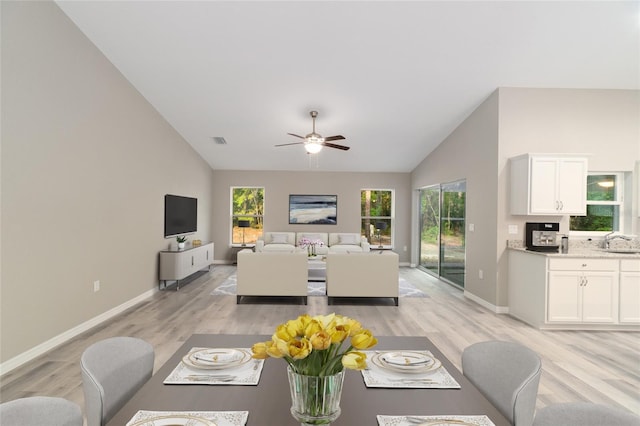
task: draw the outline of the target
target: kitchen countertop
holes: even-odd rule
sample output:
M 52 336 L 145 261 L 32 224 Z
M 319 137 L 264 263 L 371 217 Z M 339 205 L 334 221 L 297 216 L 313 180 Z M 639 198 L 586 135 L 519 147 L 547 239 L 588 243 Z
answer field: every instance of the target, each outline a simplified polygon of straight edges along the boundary
M 568 253 L 550 252 L 539 252 L 528 250 L 522 247 L 509 247 L 509 249 L 519 251 L 530 253 L 536 255 L 551 257 L 572 258 L 597 258 L 620 259 L 640 259 L 640 253 L 618 253 L 608 252 L 601 248 L 573 247 L 570 246 Z

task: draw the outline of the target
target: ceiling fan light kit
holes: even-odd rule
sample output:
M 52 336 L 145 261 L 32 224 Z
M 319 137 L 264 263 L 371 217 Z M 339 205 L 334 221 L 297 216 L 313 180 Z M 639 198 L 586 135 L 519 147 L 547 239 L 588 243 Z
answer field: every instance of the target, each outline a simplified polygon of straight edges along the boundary
M 346 138 L 341 135 L 332 136 L 325 138 L 323 137 L 315 131 L 315 119 L 318 115 L 318 111 L 309 111 L 312 118 L 312 132 L 303 137 L 299 135 L 291 133 L 287 133 L 290 135 L 304 140 L 304 142 L 299 142 L 275 145 L 276 147 L 301 144 L 304 145 L 306 152 L 310 154 L 314 154 L 320 152 L 324 146 L 338 149 L 346 151 L 351 148 L 347 146 L 330 143 L 326 142 L 329 141 L 342 140 Z

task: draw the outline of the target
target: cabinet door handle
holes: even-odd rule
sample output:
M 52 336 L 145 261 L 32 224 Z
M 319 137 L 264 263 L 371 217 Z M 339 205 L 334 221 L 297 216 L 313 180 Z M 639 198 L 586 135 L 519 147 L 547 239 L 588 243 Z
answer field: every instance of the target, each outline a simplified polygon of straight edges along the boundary
M 587 265 L 588 264 L 584 263 L 580 266 L 585 267 L 587 267 Z
M 555 204 L 556 210 L 559 210 L 559 203 L 556 199 Z
M 194 266 L 194 258 L 193 255 L 191 261 L 192 259 L 192 266 Z
M 563 203 L 564 202 L 560 201 L 560 210 L 563 210 L 564 206 L 563 207 Z

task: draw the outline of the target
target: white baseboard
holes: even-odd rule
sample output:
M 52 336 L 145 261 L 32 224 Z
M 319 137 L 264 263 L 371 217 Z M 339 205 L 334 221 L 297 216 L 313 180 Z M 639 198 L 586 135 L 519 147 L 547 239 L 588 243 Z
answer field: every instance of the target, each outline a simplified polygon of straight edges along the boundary
M 52 338 L 0 364 L 0 376 L 1 376 L 26 363 L 54 348 L 66 342 L 80 334 L 108 320 L 152 296 L 160 290 L 156 288 L 148 291 L 126 302 L 87 321 Z
M 469 299 L 489 310 L 497 314 L 508 314 L 509 310 L 508 306 L 498 306 L 494 305 L 479 297 L 473 294 L 466 290 L 464 290 L 464 296 Z

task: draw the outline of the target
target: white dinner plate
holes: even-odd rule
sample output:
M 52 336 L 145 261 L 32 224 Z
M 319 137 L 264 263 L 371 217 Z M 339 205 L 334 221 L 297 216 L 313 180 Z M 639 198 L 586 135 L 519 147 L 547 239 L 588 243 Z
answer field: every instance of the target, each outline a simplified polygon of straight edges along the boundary
M 441 363 L 439 360 L 422 353 L 407 351 L 400 352 L 386 352 L 374 354 L 371 360 L 376 366 L 396 372 L 418 374 L 433 371 L 441 367 Z
M 380 356 L 381 361 L 394 366 L 412 368 L 429 366 L 434 362 L 434 358 L 424 353 L 409 351 L 404 351 L 400 352 L 389 352 L 381 353 Z
M 238 349 L 224 348 L 210 348 L 194 351 L 183 357 L 183 362 L 188 366 L 193 368 L 200 369 L 215 370 L 235 367 L 243 364 L 247 362 L 251 359 L 251 355 L 246 351 Z
M 185 425 L 194 426 L 217 426 L 214 422 L 203 418 L 184 414 L 168 414 L 170 415 L 155 416 L 135 422 L 129 426 L 181 426 Z

